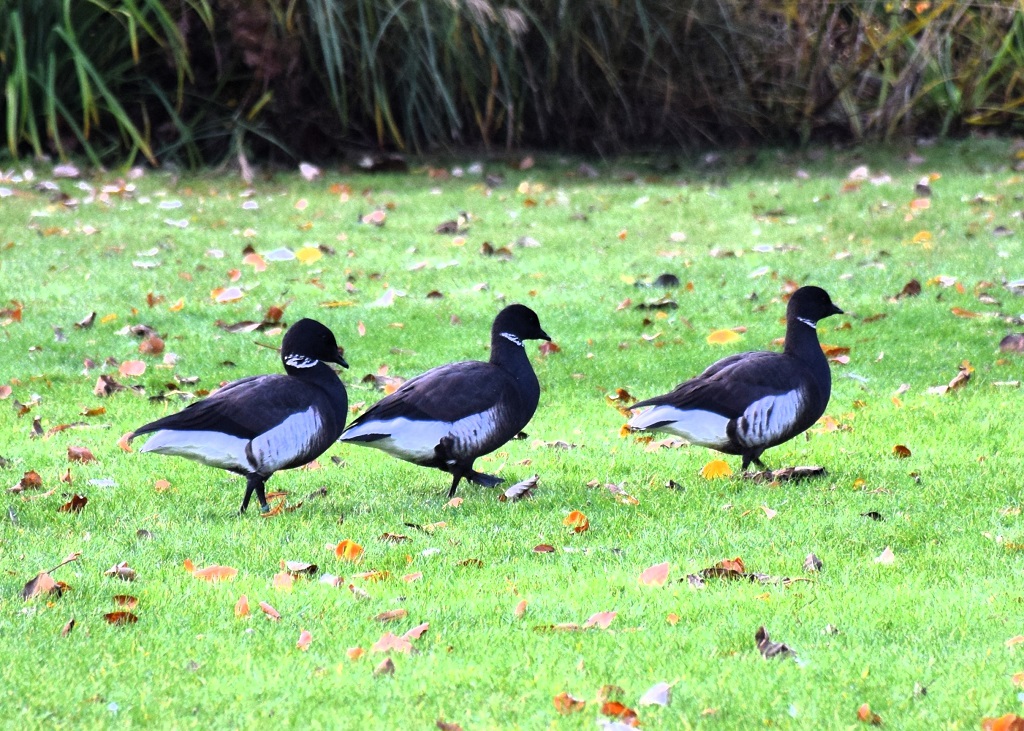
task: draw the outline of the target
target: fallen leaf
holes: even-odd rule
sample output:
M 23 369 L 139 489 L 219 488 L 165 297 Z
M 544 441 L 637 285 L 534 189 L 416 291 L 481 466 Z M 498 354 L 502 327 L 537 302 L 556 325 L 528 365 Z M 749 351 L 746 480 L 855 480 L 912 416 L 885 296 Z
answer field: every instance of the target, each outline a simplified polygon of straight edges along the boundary
M 401 580 L 407 583 L 410 583 L 418 580 L 422 578 L 423 576 L 422 572 L 415 572 L 402 576 Z
M 873 725 L 882 725 L 882 718 L 876 713 L 873 712 L 868 704 L 864 703 L 858 708 L 857 715 L 859 721 Z
M 563 525 L 570 527 L 576 533 L 581 533 L 586 532 L 589 528 L 589 522 L 586 516 L 581 512 L 573 509 L 563 521 Z
M 528 604 L 526 600 L 521 600 L 516 606 L 513 611 L 513 616 L 516 618 L 522 618 L 525 614 L 527 610 Z
M 242 594 L 234 606 L 234 612 L 235 616 L 241 618 L 249 616 L 250 612 L 250 608 L 247 595 Z
M 707 480 L 713 480 L 728 477 L 732 475 L 732 471 L 727 462 L 717 459 L 709 462 L 700 470 L 700 476 Z
M 281 616 L 279 612 L 275 608 L 265 601 L 262 601 L 258 603 L 260 608 L 268 618 L 274 621 L 280 620 Z
M 373 673 L 375 676 L 386 675 L 393 675 L 395 671 L 395 666 L 393 661 L 389 656 L 374 668 Z
M 895 556 L 891 548 L 887 546 L 879 556 L 875 558 L 875 562 L 880 564 L 887 565 L 893 564 L 895 560 Z
M 1008 713 L 998 718 L 982 718 L 982 731 L 1024 731 L 1024 718 L 1011 713 Z
M 617 718 L 620 723 L 630 727 L 635 727 L 640 725 L 636 711 L 626 706 L 618 701 L 607 701 L 602 704 L 600 711 L 602 714 L 607 716 Z
M 119 375 L 129 377 L 136 376 L 140 376 L 144 374 L 146 370 L 146 364 L 144 361 L 136 360 L 129 360 L 121 363 L 118 368 Z
M 407 631 L 402 637 L 410 641 L 420 638 L 429 628 L 429 623 L 422 623 Z
M 779 656 L 795 656 L 793 650 L 783 643 L 772 642 L 765 628 L 762 625 L 755 634 L 755 639 L 757 648 L 766 659 Z
M 21 592 L 22 598 L 26 600 L 42 595 L 53 594 L 59 598 L 62 594 L 64 586 L 59 582 L 53 579 L 49 572 L 41 572 L 25 584 Z
M 970 319 L 980 317 L 980 314 L 975 312 L 971 311 L 958 307 L 954 307 L 950 310 L 952 314 L 958 317 Z
M 465 498 L 459 497 L 454 497 L 447 502 L 443 507 L 452 508 L 457 508 L 461 506 Z
M 136 578 L 136 571 L 130 567 L 127 562 L 122 562 L 117 564 L 116 564 L 104 572 L 104 576 L 111 576 L 126 581 L 134 581 Z
M 312 634 L 307 630 L 302 629 L 300 633 L 299 637 L 296 643 L 297 648 L 302 651 L 307 651 L 312 641 Z
M 714 331 L 707 336 L 706 341 L 710 344 L 729 344 L 741 340 L 742 336 L 736 331 L 728 329 L 721 329 Z
M 552 546 L 548 544 L 539 544 L 533 548 L 533 552 L 538 553 L 554 553 L 556 549 Z
M 817 572 L 821 571 L 823 564 L 821 560 L 813 553 L 809 553 L 806 557 L 803 564 L 804 571 L 809 572 Z
M 75 626 L 76 622 L 74 618 L 71 618 L 63 627 L 61 631 L 61 636 L 66 637 L 70 635 Z
M 272 583 L 273 588 L 277 590 L 290 591 L 293 587 L 295 579 L 293 574 L 286 572 L 279 572 L 274 575 Z
M 11 493 L 18 493 L 28 490 L 42 489 L 42 481 L 40 476 L 35 470 L 28 470 L 23 476 L 15 485 L 7 490 Z
M 498 497 L 499 502 L 512 502 L 531 497 L 538 484 L 539 479 L 539 475 L 536 474 L 528 478 L 511 486 Z
M 892 451 L 894 455 L 898 458 L 907 458 L 911 456 L 911 450 L 904 445 L 898 444 L 893 447 Z
M 586 702 L 573 696 L 567 692 L 563 692 L 553 697 L 553 703 L 556 711 L 564 715 L 581 711 L 585 708 Z
M 654 565 L 644 570 L 640 575 L 639 580 L 641 584 L 649 586 L 663 586 L 666 582 L 668 577 L 670 565 L 668 562 L 658 564 Z
M 397 608 L 399 609 L 390 610 L 380 613 L 373 618 L 377 621 L 385 623 L 402 619 L 408 616 L 408 611 L 403 608 Z
M 232 567 L 217 565 L 212 565 L 202 569 L 188 568 L 191 564 L 190 560 L 186 568 L 197 578 L 208 581 L 229 580 L 234 578 L 237 574 L 238 570 Z
M 87 463 L 96 461 L 96 459 L 89 449 L 85 447 L 69 446 L 67 452 L 69 461 Z
M 138 598 L 130 595 L 115 595 L 113 598 L 113 602 L 117 605 L 130 610 L 134 609 L 138 604 Z
M 340 560 L 352 562 L 356 562 L 365 550 L 360 545 L 349 539 L 344 539 L 338 543 L 334 550 L 336 555 Z
M 671 697 L 671 685 L 664 682 L 659 682 L 646 691 L 638 701 L 639 706 L 657 705 L 664 706 L 669 705 Z
M 584 630 L 595 626 L 599 629 L 607 629 L 616 616 L 618 612 L 610 611 L 606 611 L 596 613 L 590 616 L 583 625 Z
M 346 655 L 350 660 L 354 661 L 360 658 L 365 654 L 365 650 L 360 647 L 355 647 L 346 649 Z
M 410 640 L 403 636 L 398 636 L 390 632 L 386 632 L 378 641 L 371 646 L 371 652 L 389 652 L 393 650 L 397 652 L 408 653 L 412 652 L 412 646 Z
M 77 513 L 82 511 L 88 502 L 88 498 L 82 495 L 74 494 L 68 502 L 61 506 L 58 510 L 60 512 L 66 512 Z
M 114 612 L 103 614 L 104 618 L 108 623 L 116 626 L 136 623 L 138 621 L 138 617 L 130 611 L 116 611 Z

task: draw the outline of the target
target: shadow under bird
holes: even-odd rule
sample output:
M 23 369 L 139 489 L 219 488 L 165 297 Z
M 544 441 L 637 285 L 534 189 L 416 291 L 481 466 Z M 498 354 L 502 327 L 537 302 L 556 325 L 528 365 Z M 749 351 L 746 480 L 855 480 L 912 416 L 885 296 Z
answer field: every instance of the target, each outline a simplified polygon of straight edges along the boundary
M 505 308 L 496 316 L 491 329 L 490 362 L 471 361 L 451 363 L 430 370 L 406 382 L 355 420 L 341 436 L 341 441 L 380 449 L 395 457 L 422 466 L 436 468 L 454 475 L 448 496 L 453 497 L 462 478 L 480 485 L 492 487 L 502 483 L 502 479 L 475 471 L 472 466 L 476 458 L 494 451 L 514 437 L 531 419 L 539 403 L 540 387 L 523 344 L 524 339 L 551 340 L 541 327 L 536 313 L 526 306 L 515 304 Z
M 254 492 L 263 513 L 269 509 L 265 494 L 265 484 L 275 471 L 300 467 L 322 454 L 343 431 L 347 409 L 347 392 L 336 372 L 327 363 L 348 367 L 332 331 L 318 321 L 302 318 L 288 329 L 282 341 L 281 357 L 286 374 L 261 375 L 244 378 L 227 384 L 203 400 L 191 404 L 183 410 L 146 424 L 129 435 L 127 441 L 146 434 L 154 433 L 140 451 L 179 456 L 245 476 L 248 483 L 240 511 L 244 513 Z
M 818 341 L 817 321 L 844 312 L 834 304 L 826 291 L 816 286 L 804 286 L 792 294 L 787 307 L 784 352 L 746 352 L 730 356 L 716 362 L 699 375 L 680 384 L 671 392 L 636 403 L 631 409 L 650 407 L 627 422 L 630 429 L 663 432 L 683 437 L 691 443 L 729 454 L 742 456 L 742 469 L 746 470 L 751 462 L 763 467 L 760 457 L 765 450 L 788 441 L 813 425 L 825 411 L 831 392 L 831 370 Z

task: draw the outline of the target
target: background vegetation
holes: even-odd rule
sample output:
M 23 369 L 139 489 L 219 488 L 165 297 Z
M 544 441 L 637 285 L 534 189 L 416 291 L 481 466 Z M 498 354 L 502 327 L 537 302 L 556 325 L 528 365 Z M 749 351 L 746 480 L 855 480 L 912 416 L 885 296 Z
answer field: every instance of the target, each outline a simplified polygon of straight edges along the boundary
M 541 0 L 408 2 L 404 0 L 81 0 L 6 0 L 0 4 L 0 63 L 6 148 L 14 156 L 83 154 L 106 163 L 137 157 L 196 165 L 244 155 L 315 159 L 368 147 L 425 152 L 454 144 L 501 148 L 526 146 L 599 153 L 666 145 L 691 147 L 758 142 L 803 143 L 814 138 L 887 139 L 897 134 L 954 135 L 974 126 L 1016 129 L 1024 100 L 1024 15 L 1018 2 L 775 0 Z

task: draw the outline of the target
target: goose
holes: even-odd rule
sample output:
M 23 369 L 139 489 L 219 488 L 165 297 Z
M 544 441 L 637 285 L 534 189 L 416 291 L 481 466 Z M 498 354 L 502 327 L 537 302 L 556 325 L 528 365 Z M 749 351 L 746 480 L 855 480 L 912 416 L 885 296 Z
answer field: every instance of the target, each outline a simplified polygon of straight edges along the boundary
M 540 386 L 522 342 L 531 339 L 550 340 L 534 311 L 522 304 L 513 304 L 500 311 L 492 324 L 489 362 L 471 361 L 451 363 L 437 367 L 407 381 L 352 422 L 339 439 L 343 442 L 376 448 L 402 460 L 451 473 L 453 477 L 448 496 L 453 497 L 462 478 L 489 488 L 501 484 L 502 479 L 475 471 L 472 466 L 476 458 L 494 451 L 518 434 L 532 418 L 539 402 Z
M 138 436 L 153 433 L 140 451 L 179 456 L 245 476 L 248 483 L 239 513 L 245 513 L 254 492 L 263 513 L 269 510 L 265 494 L 265 482 L 277 471 L 301 466 L 320 456 L 343 431 L 347 409 L 347 394 L 343 383 L 328 362 L 348 367 L 332 331 L 314 319 L 301 319 L 288 329 L 282 341 L 281 358 L 286 374 L 256 375 L 228 383 L 203 400 L 191 404 L 183 410 L 148 423 L 128 435 L 127 444 Z
M 664 432 L 682 437 L 691 443 L 728 454 L 742 456 L 742 470 L 752 463 L 764 468 L 761 456 L 765 450 L 788 441 L 813 425 L 825 411 L 831 393 L 831 377 L 829 365 L 818 341 L 817 324 L 820 320 L 843 312 L 820 286 L 804 286 L 793 292 L 787 307 L 784 352 L 744 352 L 717 361 L 697 376 L 680 384 L 673 391 L 633 404 L 632 410 L 646 409 L 631 418 L 627 425 L 631 430 Z

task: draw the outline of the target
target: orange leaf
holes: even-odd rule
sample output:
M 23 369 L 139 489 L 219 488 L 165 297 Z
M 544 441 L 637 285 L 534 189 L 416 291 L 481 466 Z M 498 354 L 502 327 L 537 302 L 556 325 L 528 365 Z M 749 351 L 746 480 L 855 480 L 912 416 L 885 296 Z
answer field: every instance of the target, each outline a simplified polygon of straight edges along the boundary
M 601 708 L 601 713 L 604 715 L 617 718 L 623 724 L 629 726 L 640 726 L 636 711 L 617 701 L 605 701 Z
M 402 637 L 408 640 L 413 640 L 417 639 L 425 633 L 429 628 L 429 623 L 422 623 L 407 631 Z
M 355 562 L 362 554 L 364 550 L 360 545 L 349 539 L 343 539 L 335 548 L 335 553 L 338 558 L 345 561 Z
M 663 586 L 666 582 L 668 577 L 670 565 L 668 562 L 658 564 L 654 565 L 644 570 L 640 575 L 639 580 L 641 584 L 649 586 Z
M 227 274 L 229 281 L 233 283 L 238 281 L 241 277 L 241 271 L 237 269 L 230 269 Z
M 710 344 L 727 344 L 738 341 L 740 340 L 742 336 L 733 330 L 724 329 L 714 331 L 707 336 L 706 341 Z
M 138 360 L 129 360 L 121 363 L 118 370 L 121 376 L 140 376 L 144 374 L 146 370 L 146 366 L 145 362 Z
M 732 475 L 732 471 L 727 462 L 717 459 L 708 463 L 701 469 L 700 474 L 705 480 L 711 480 L 728 477 Z
M 247 596 L 243 594 L 235 604 L 234 611 L 235 616 L 240 618 L 248 616 L 250 613 L 250 609 Z
M 982 718 L 982 731 L 1024 731 L 1024 719 L 1012 713 L 1008 713 L 998 718 Z
M 453 508 L 457 508 L 461 506 L 464 500 L 462 497 L 454 497 L 447 502 L 444 507 Z
M 566 692 L 562 692 L 553 698 L 553 702 L 556 710 L 562 714 L 569 714 L 575 712 L 582 711 L 586 705 L 585 701 L 578 699 Z
M 901 458 L 907 458 L 911 456 L 911 450 L 904 445 L 898 444 L 893 447 L 893 453 L 896 457 Z
M 380 622 L 389 622 L 401 619 L 403 619 L 408 616 L 408 611 L 402 607 L 398 609 L 390 610 L 381 613 L 375 616 L 374 619 Z
M 675 626 L 678 622 L 680 618 L 678 614 L 670 613 L 666 616 L 666 620 L 671 626 Z
M 858 708 L 857 715 L 858 719 L 862 722 L 871 724 L 872 725 L 881 725 L 882 721 L 881 717 L 876 713 L 873 712 L 868 704 L 864 703 Z
M 296 644 L 297 648 L 302 651 L 308 650 L 312 640 L 312 636 L 310 632 L 306 630 L 302 630 Z
M 415 572 L 402 576 L 401 579 L 403 581 L 409 583 L 416 581 L 422 578 L 423 576 L 422 572 Z
M 581 512 L 573 509 L 563 521 L 564 525 L 572 528 L 574 532 L 579 533 L 586 532 L 589 528 L 589 522 L 586 516 Z
M 255 272 L 261 272 L 267 270 L 267 264 L 263 257 L 257 253 L 253 252 L 243 256 L 242 263 L 253 267 Z
M 234 578 L 238 573 L 237 569 L 231 567 L 218 565 L 212 565 L 202 569 L 191 569 L 193 576 L 208 581 L 228 580 Z M 185 567 L 188 568 L 191 564 L 190 560 Z
M 976 318 L 981 316 L 979 314 L 959 307 L 953 307 L 951 311 L 953 315 L 963 318 Z
M 268 603 L 262 600 L 259 604 L 260 609 L 266 614 L 268 618 L 275 621 L 280 620 L 281 616 L 277 610 Z
M 386 632 L 371 648 L 371 652 L 388 652 L 392 650 L 397 652 L 408 653 L 412 652 L 412 646 L 409 640 L 404 637 L 397 636 L 390 632 Z
M 179 298 L 179 300 L 173 304 L 168 307 L 169 311 L 176 312 L 181 311 L 184 307 L 185 303 L 184 298 Z
M 517 618 L 523 617 L 526 613 L 528 604 L 526 600 L 521 600 L 516 606 L 513 612 L 513 616 Z
M 365 654 L 365 650 L 360 647 L 355 647 L 347 649 L 346 654 L 349 659 L 354 661 L 358 659 Z

